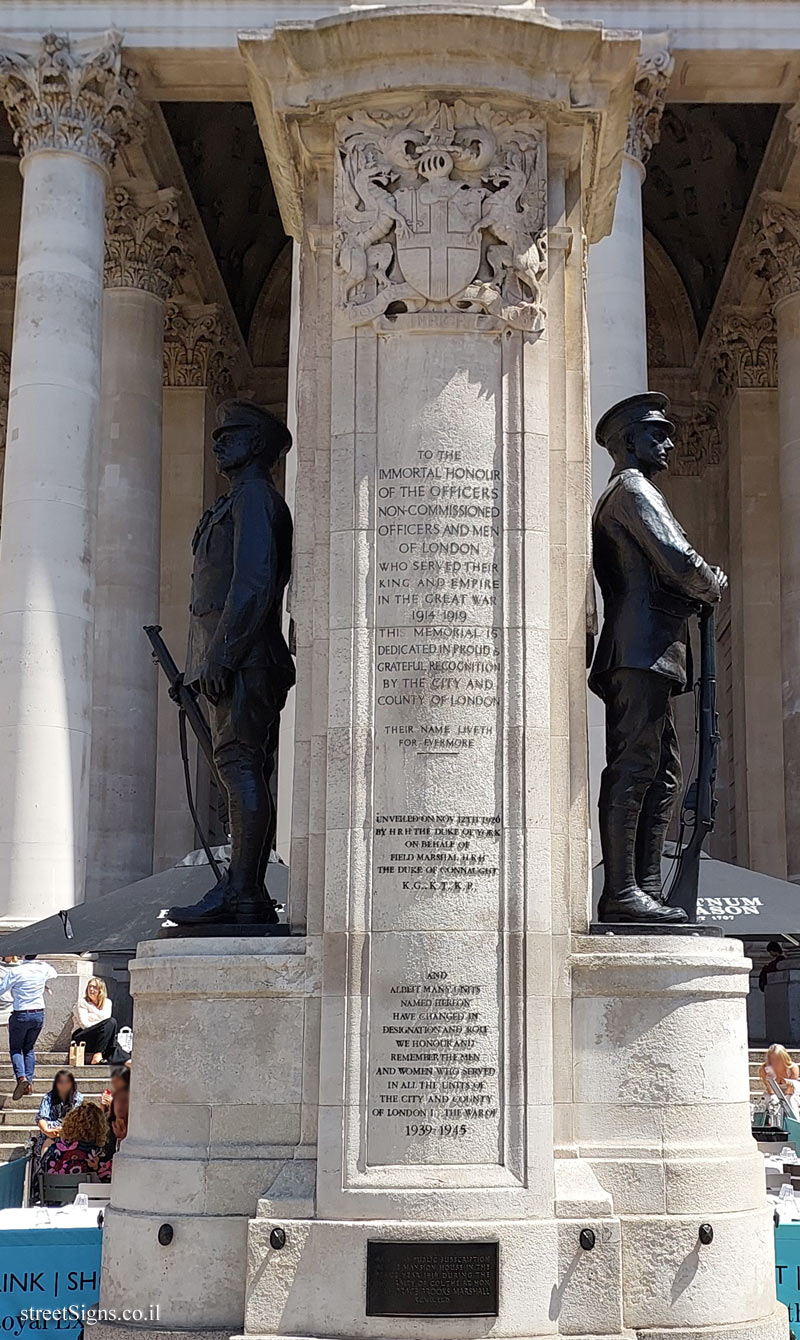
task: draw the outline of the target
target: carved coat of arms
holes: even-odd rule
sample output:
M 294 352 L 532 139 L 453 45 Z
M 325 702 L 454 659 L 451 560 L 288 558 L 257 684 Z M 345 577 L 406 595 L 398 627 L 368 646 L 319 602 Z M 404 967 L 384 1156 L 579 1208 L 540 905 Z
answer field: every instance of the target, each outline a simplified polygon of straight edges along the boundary
M 485 106 L 473 107 L 459 100 L 452 105 L 436 101 L 399 113 L 366 113 L 345 119 L 338 127 L 340 168 L 338 175 L 336 269 L 342 277 L 344 302 L 355 321 L 368 321 L 394 304 L 399 308 L 487 312 L 520 329 L 537 332 L 543 328 L 541 281 L 546 264 L 544 148 L 543 126 L 531 119 L 516 121 Z

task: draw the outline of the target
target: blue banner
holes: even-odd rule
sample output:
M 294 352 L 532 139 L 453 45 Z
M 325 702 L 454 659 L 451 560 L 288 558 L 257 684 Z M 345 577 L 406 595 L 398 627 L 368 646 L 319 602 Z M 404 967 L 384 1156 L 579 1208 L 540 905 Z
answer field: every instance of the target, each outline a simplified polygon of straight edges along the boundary
M 65 1228 L 0 1230 L 0 1340 L 6 1335 L 13 1340 L 34 1333 L 81 1333 L 85 1309 L 96 1308 L 99 1299 L 102 1235 L 100 1228 Z

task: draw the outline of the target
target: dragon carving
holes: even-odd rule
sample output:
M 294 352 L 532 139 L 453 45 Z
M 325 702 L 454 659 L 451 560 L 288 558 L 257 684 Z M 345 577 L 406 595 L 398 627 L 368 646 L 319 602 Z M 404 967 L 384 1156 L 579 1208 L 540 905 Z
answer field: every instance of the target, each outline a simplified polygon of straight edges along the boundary
M 529 118 L 518 121 L 485 105 L 474 107 L 460 100 L 452 104 L 434 101 L 398 112 L 365 112 L 340 122 L 334 266 L 342 281 L 342 305 L 357 322 L 371 320 L 393 304 L 395 309 L 487 312 L 504 323 L 536 334 L 543 328 L 542 281 L 546 263 L 544 137 L 541 124 Z

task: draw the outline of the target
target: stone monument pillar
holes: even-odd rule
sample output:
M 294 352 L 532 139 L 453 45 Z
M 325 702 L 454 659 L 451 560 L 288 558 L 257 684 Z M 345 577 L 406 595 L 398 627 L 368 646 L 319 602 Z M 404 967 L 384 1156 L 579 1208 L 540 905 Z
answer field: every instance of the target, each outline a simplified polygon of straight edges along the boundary
M 769 1211 L 756 1200 L 743 1068 L 745 963 L 733 944 L 691 947 L 664 937 L 590 938 L 585 659 L 590 454 L 584 281 L 586 248 L 611 226 L 640 40 L 516 10 L 365 9 L 239 37 L 284 226 L 299 243 L 298 487 L 292 610 L 297 623 L 298 696 L 290 908 L 293 938 L 282 942 L 190 940 L 143 946 L 131 973 L 137 1042 L 130 1133 L 115 1171 L 106 1229 L 101 1306 L 140 1307 L 143 1281 L 160 1281 L 161 1330 L 243 1332 L 246 1336 L 440 1340 L 477 1336 L 632 1340 L 783 1340 L 787 1321 L 774 1302 Z M 654 1184 L 630 1214 L 590 1121 L 592 1072 L 609 1105 L 606 1146 L 624 1150 L 631 1108 L 651 1121 L 650 1151 L 669 1195 Z M 717 1101 L 723 1102 L 731 1184 L 724 1198 L 708 1150 Z M 718 1301 L 721 1263 L 747 1260 L 748 1288 L 725 1266 L 732 1297 Z M 714 1242 L 696 1245 L 707 1220 Z

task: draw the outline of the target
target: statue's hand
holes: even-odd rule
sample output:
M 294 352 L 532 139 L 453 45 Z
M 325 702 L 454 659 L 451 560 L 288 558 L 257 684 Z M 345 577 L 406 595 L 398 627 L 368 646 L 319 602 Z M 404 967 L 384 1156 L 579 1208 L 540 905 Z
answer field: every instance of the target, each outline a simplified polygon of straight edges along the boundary
M 200 692 L 213 704 L 217 703 L 228 687 L 232 673 L 229 668 L 210 660 L 203 664 L 197 676 L 197 682 Z
M 712 570 L 718 582 L 720 597 L 727 588 L 728 586 L 728 579 L 727 575 L 721 567 L 714 567 Z
M 170 686 L 168 690 L 168 695 L 173 702 L 180 705 L 181 697 L 181 691 L 184 685 L 184 678 L 182 673 L 179 673 L 174 681 Z

